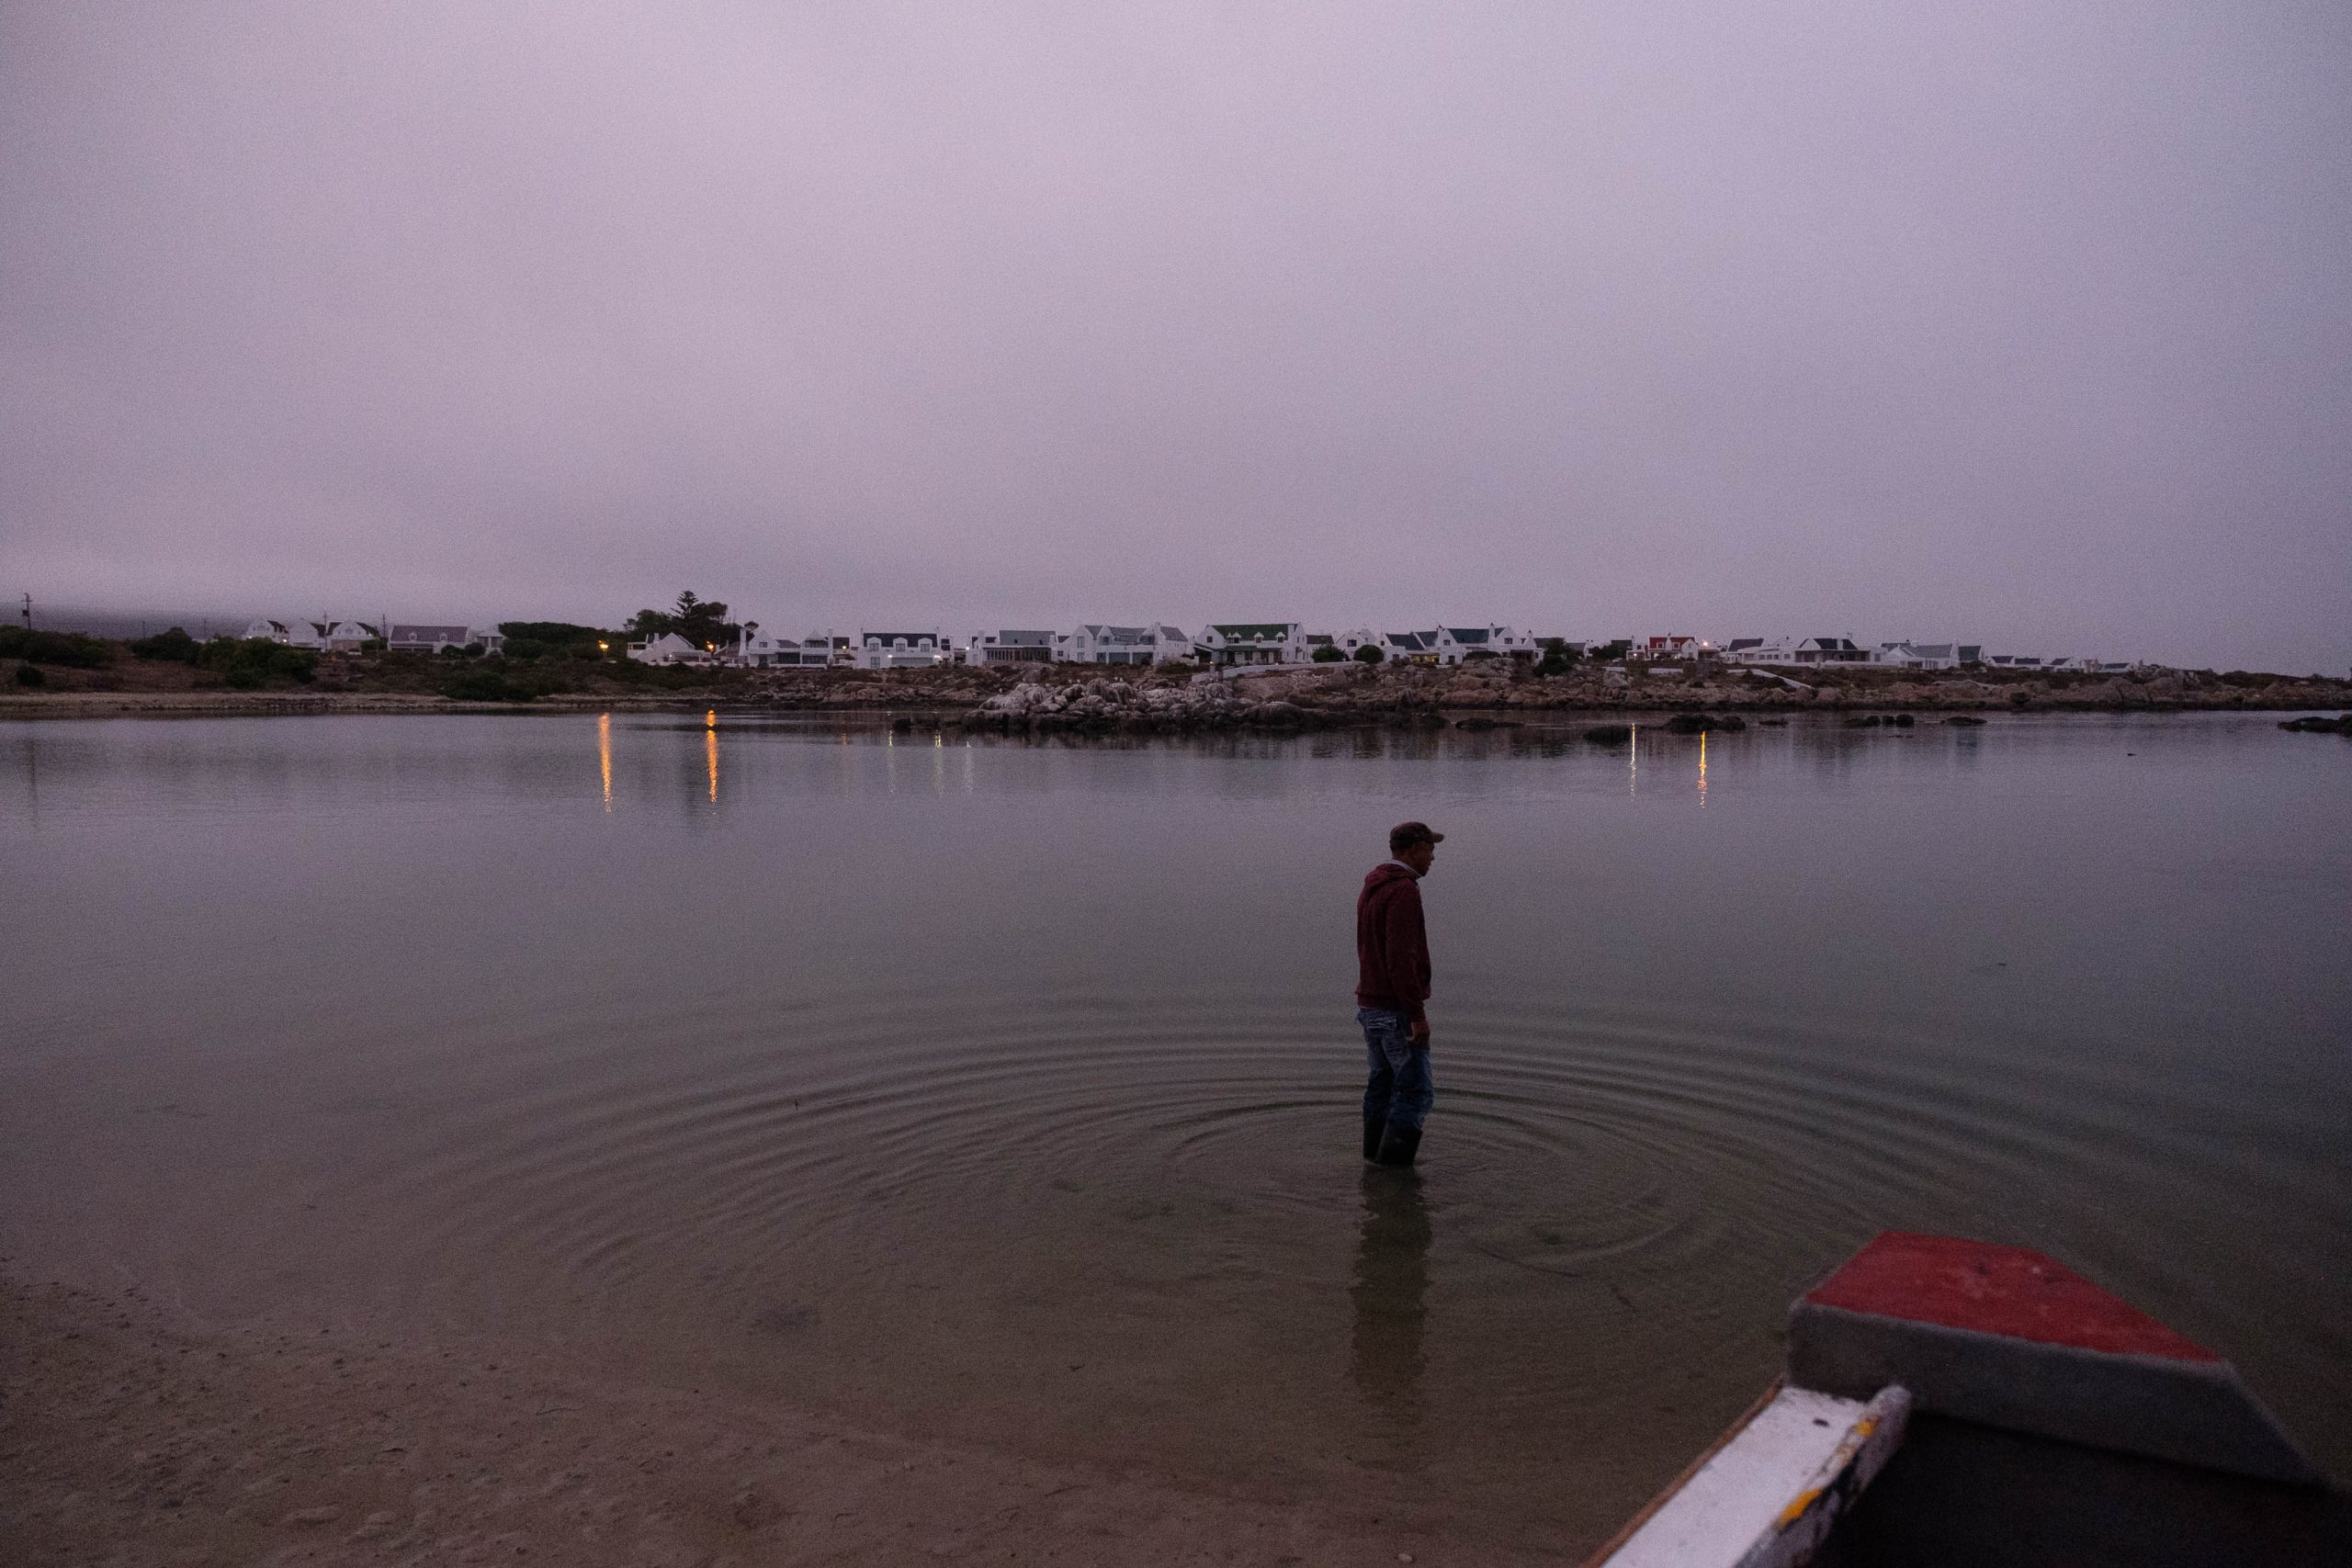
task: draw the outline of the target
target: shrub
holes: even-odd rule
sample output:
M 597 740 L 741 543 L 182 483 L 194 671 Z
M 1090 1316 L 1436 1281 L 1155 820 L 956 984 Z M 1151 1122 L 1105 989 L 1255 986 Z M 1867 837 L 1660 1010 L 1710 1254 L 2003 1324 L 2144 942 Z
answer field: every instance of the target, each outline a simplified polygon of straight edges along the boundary
M 15 677 L 17 683 L 23 686 L 35 687 L 46 685 L 46 673 L 32 663 L 19 663 L 17 668 Z
M 1464 655 L 1464 661 L 1487 661 L 1496 660 L 1500 656 L 1493 650 L 1487 649 L 1474 649 Z
M 203 646 L 179 626 L 174 626 L 162 633 L 132 640 L 127 646 L 135 657 L 142 660 L 178 662 L 193 665 L 198 662 Z
M 285 646 L 264 638 L 238 638 L 221 636 L 202 646 L 195 663 L 221 673 L 227 684 L 235 690 L 257 690 L 275 678 L 308 684 L 315 676 L 317 659 L 315 651 Z
M 1325 644 L 1317 647 L 1312 657 L 1312 662 L 1326 663 L 1345 661 L 1347 656 L 1335 646 Z
M 32 662 L 82 668 L 96 668 L 111 661 L 112 649 L 103 640 L 76 634 L 35 630 L 18 626 L 0 626 L 0 657 L 12 657 Z
M 452 700 L 485 702 L 530 702 L 538 694 L 528 687 L 512 680 L 500 670 L 478 669 L 460 672 L 443 686 L 443 694 Z
M 1384 662 L 1385 656 L 1382 649 L 1376 644 L 1367 643 L 1357 650 L 1352 657 L 1357 661 L 1372 665 L 1376 665 Z

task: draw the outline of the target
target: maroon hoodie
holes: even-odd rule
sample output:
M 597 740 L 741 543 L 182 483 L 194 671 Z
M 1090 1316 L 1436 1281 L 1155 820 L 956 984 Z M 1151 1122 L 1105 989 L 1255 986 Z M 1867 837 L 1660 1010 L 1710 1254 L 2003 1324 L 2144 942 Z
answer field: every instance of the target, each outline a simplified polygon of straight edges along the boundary
M 1425 1020 L 1423 1006 L 1430 992 L 1430 968 L 1417 875 L 1393 860 L 1374 867 L 1366 877 L 1359 897 L 1356 928 L 1361 976 L 1355 996 L 1360 1006 L 1399 1011 L 1411 1022 Z

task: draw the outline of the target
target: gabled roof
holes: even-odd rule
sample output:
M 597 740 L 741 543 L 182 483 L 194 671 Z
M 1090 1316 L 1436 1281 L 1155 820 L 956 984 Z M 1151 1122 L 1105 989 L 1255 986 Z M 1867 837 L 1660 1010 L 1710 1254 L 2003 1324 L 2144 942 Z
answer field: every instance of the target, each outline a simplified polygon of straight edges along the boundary
M 1727 650 L 1735 652 L 1763 646 L 1764 639 L 1758 637 L 1732 638 L 1727 647 Z
M 1398 648 L 1412 650 L 1419 650 L 1427 646 L 1423 639 L 1424 634 L 1410 632 L 1383 634 L 1385 639 Z
M 390 628 L 389 641 L 413 641 L 425 640 L 464 642 L 469 640 L 469 627 L 463 626 L 437 626 L 394 624 Z
M 1227 640 L 1280 640 L 1287 638 L 1295 623 L 1215 623 L 1209 628 Z
M 1448 636 L 1457 643 L 1471 644 L 1481 644 L 1489 640 L 1489 629 L 1485 627 L 1464 627 L 1461 628 L 1444 628 Z

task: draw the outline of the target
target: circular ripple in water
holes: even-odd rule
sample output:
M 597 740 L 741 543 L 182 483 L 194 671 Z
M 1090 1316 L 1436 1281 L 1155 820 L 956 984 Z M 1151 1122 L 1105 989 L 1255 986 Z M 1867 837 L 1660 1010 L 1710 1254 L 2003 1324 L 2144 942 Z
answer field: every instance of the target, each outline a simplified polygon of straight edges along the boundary
M 517 1042 L 475 1063 L 469 1099 L 334 1186 L 375 1216 L 376 1264 L 424 1305 L 469 1322 L 502 1318 L 558 1333 L 598 1333 L 805 1399 L 896 1411 L 915 1424 L 1094 1452 L 1129 1434 L 1257 1474 L 1268 1464 L 1380 1463 L 1412 1447 L 1521 1477 L 1576 1450 L 1653 1477 L 1659 1456 L 1622 1451 L 1629 1417 L 1668 1453 L 1702 1438 L 1774 1370 L 1778 1319 L 1793 1288 L 1879 1226 L 1996 1216 L 2058 1180 L 2159 1179 L 2164 1161 L 2122 1131 L 2164 1120 L 2054 1081 L 2061 1067 L 1982 1060 L 1948 1044 L 1589 1010 L 1453 1014 L 1436 1057 L 1441 1098 L 1418 1179 L 1366 1176 L 1354 1148 L 1362 1046 L 1343 1009 L 1198 996 L 1153 1001 L 899 997 L 825 1003 L 776 1021 L 707 1015 L 612 1021 L 558 1041 Z

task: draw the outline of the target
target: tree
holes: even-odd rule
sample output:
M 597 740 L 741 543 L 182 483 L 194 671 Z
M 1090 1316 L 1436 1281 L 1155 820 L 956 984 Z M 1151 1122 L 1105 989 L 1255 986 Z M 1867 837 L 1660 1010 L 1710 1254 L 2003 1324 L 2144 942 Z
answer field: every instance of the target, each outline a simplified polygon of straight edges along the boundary
M 1343 661 L 1347 657 L 1335 645 L 1325 644 L 1317 647 L 1312 657 L 1313 662 L 1324 663 Z
M 202 646 L 181 627 L 175 626 L 161 633 L 133 640 L 128 645 L 133 655 L 139 659 L 195 664 L 198 659 Z
M 684 591 L 670 612 L 640 609 L 628 626 L 631 635 L 646 639 L 673 632 L 701 648 L 733 640 L 741 628 L 728 619 L 729 605 L 722 602 L 703 600 L 691 591 Z
M 1366 643 L 1356 650 L 1352 657 L 1357 661 L 1371 665 L 1377 665 L 1385 660 L 1385 656 L 1382 649 L 1375 643 Z
M 1534 670 L 1538 675 L 1554 676 L 1568 673 L 1574 664 L 1581 656 L 1579 650 L 1569 646 L 1565 638 L 1547 637 L 1540 640 L 1544 652 Z

